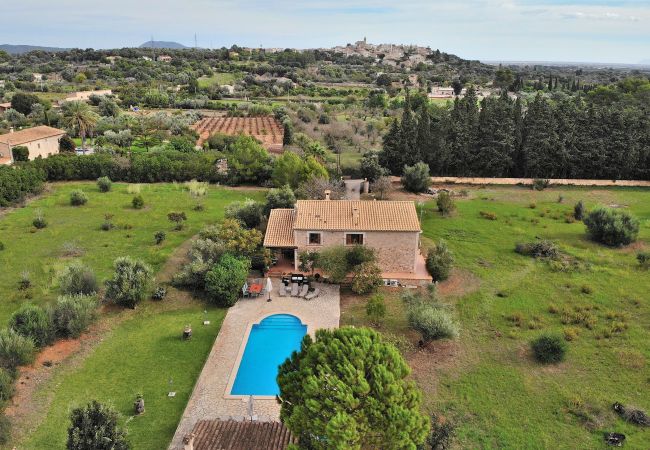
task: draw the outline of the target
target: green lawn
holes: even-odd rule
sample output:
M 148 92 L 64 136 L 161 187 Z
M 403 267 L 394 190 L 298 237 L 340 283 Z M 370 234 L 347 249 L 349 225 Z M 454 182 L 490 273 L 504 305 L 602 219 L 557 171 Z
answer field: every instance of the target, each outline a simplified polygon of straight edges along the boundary
M 431 240 L 444 238 L 455 255 L 460 276 L 459 290 L 475 287 L 472 293 L 444 298 L 455 308 L 462 332 L 457 345 L 434 344 L 430 354 L 407 353 L 417 381 L 425 392 L 425 405 L 428 410 L 441 412 L 455 423 L 459 448 L 604 448 L 603 431 L 618 431 L 627 434 L 626 448 L 647 449 L 650 431 L 625 423 L 612 412 L 611 403 L 618 401 L 650 411 L 650 303 L 650 273 L 637 268 L 634 249 L 643 248 L 650 239 L 650 191 L 639 189 L 609 189 L 555 188 L 540 192 L 524 188 L 501 188 L 469 189 L 469 198 L 457 201 L 457 212 L 451 217 L 442 217 L 435 211 L 433 202 L 427 203 L 423 222 L 424 238 Z M 599 204 L 624 205 L 642 220 L 640 242 L 627 249 L 610 249 L 587 240 L 582 222 L 566 223 L 565 215 L 580 198 L 589 208 Z M 528 350 L 529 341 L 544 332 L 564 333 L 566 328 L 576 328 L 578 338 L 569 342 L 566 361 L 556 366 L 541 366 L 532 360 Z M 582 270 L 553 271 L 547 263 L 516 254 L 513 250 L 516 243 L 531 241 L 537 237 L 550 239 L 558 243 L 564 253 L 581 264 Z M 560 315 L 549 311 L 550 304 L 572 311 L 580 307 L 596 320 L 592 330 L 581 324 L 563 324 Z M 403 334 L 406 324 L 403 309 L 398 299 L 388 310 L 393 314 L 382 329 Z M 341 322 L 360 325 L 367 321 L 359 304 L 344 309 Z M 497 221 L 481 218 L 480 211 L 497 213 Z
M 94 182 L 55 184 L 52 192 L 0 218 L 0 239 L 6 246 L 0 253 L 0 264 L 5 270 L 0 271 L 0 324 L 5 323 L 12 312 L 27 300 L 42 304 L 55 299 L 58 294 L 57 275 L 66 265 L 77 258 L 91 267 L 102 281 L 110 275 L 114 258 L 127 255 L 143 259 L 157 271 L 176 247 L 200 230 L 204 225 L 218 221 L 223 215 L 223 209 L 229 202 L 250 198 L 261 199 L 261 191 L 242 191 L 212 187 L 206 196 L 197 200 L 191 198 L 188 192 L 182 189 L 182 184 L 165 184 L 141 185 L 141 194 L 146 202 L 142 210 L 132 209 L 131 202 L 134 195 L 127 192 L 127 184 L 115 183 L 111 192 L 101 194 Z M 166 217 L 170 211 L 184 211 L 188 218 L 185 228 L 180 232 L 172 231 L 173 225 Z M 69 206 L 70 191 L 81 188 L 89 197 L 88 204 L 78 207 Z M 33 286 L 26 291 L 20 291 L 17 286 L 23 271 L 28 272 Z M 48 223 L 47 229 L 36 230 L 31 222 L 40 210 Z M 84 254 L 79 257 L 65 257 L 65 245 L 78 246 Z M 109 231 L 99 230 L 107 214 L 111 214 L 115 228 Z M 154 233 L 160 230 L 167 232 L 167 239 L 158 247 L 154 242 Z M 204 205 L 204 211 L 192 211 L 197 202 Z
M 175 311 L 159 312 L 157 306 L 147 306 L 113 330 L 95 350 L 77 367 L 62 368 L 48 384 L 42 388 L 36 397 L 37 401 L 46 398 L 54 387 L 54 397 L 44 422 L 18 447 L 33 449 L 65 448 L 70 410 L 94 399 L 111 404 L 119 411 L 133 449 L 163 449 L 168 446 L 199 374 L 218 332 L 226 310 L 208 307 L 205 315 L 206 306 L 198 303 Z M 142 394 L 145 400 L 146 414 L 134 417 L 133 404 L 137 394 Z M 193 325 L 193 337 L 186 341 L 181 339 L 182 329 L 187 324 Z M 200 325 L 205 317 L 212 322 L 209 326 Z M 168 391 L 176 391 L 176 397 L 168 397 Z
M 211 186 L 206 196 L 194 200 L 181 184 L 159 184 L 139 185 L 146 205 L 142 210 L 133 210 L 127 184 L 115 183 L 110 193 L 100 193 L 94 182 L 53 184 L 50 193 L 0 217 L 0 237 L 6 248 L 0 252 L 0 264 L 5 270 L 0 271 L 0 324 L 5 323 L 13 311 L 26 301 L 44 305 L 58 296 L 57 274 L 71 261 L 80 260 L 94 270 L 101 282 L 112 273 L 112 262 L 116 257 L 127 255 L 145 260 L 157 272 L 176 248 L 208 224 L 220 221 L 226 204 L 247 198 L 262 199 L 262 190 L 243 191 Z M 211 308 L 202 303 L 172 296 L 159 303 L 148 301 L 136 310 L 107 314 L 101 319 L 103 328 L 110 330 L 87 358 L 57 367 L 54 378 L 40 387 L 36 395 L 41 403 L 52 396 L 53 401 L 42 424 L 30 423 L 36 430 L 20 448 L 41 449 L 64 446 L 69 409 L 92 399 L 110 402 L 123 414 L 134 449 L 163 449 L 170 440 L 197 377 L 219 329 L 226 310 Z M 183 231 L 173 231 L 166 214 L 172 211 L 184 211 L 188 218 Z M 129 419 L 136 393 L 144 394 L 147 410 L 145 416 Z M 88 203 L 80 207 L 69 206 L 70 191 L 81 188 L 89 197 Z M 48 223 L 47 229 L 37 230 L 31 226 L 37 211 L 41 211 Z M 32 287 L 24 292 L 17 288 L 22 271 L 29 271 Z M 190 342 L 182 342 L 179 337 L 185 324 L 193 324 L 194 336 Z M 71 244 L 82 250 L 81 256 L 65 256 L 65 246 Z M 108 232 L 99 230 L 108 213 L 116 227 Z M 160 245 L 154 245 L 154 233 L 160 230 L 167 232 L 167 239 Z M 211 326 L 201 326 L 206 308 Z M 166 397 L 168 390 L 176 390 L 177 396 L 172 399 Z M 204 206 L 203 212 L 192 209 L 199 203 Z

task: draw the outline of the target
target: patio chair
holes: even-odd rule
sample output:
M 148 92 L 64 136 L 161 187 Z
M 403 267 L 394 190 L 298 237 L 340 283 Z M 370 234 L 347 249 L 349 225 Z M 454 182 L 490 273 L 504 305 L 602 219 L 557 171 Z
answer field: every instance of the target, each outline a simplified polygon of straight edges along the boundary
M 320 290 L 321 289 L 317 288 L 315 290 L 309 293 L 305 296 L 305 300 L 311 300 L 319 296 L 320 292 Z
M 283 284 L 281 282 L 279 289 L 279 296 L 281 297 L 285 297 L 287 296 L 287 292 L 286 288 L 288 288 Z
M 298 295 L 299 291 L 299 287 L 298 283 L 292 283 L 291 294 L 292 297 L 296 297 Z
M 308 293 L 309 289 L 309 285 L 303 283 L 302 288 L 298 296 L 299 297 L 304 298 Z

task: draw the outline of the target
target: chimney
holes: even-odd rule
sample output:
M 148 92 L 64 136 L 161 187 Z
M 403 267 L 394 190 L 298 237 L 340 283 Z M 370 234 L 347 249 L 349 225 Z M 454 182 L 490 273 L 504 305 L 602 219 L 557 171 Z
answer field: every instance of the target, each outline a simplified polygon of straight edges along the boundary
M 325 190 L 324 195 L 325 193 L 325 200 L 329 201 L 331 198 L 331 191 L 329 190 Z
M 352 210 L 353 218 L 353 223 L 355 226 L 359 224 L 359 221 L 360 215 L 358 206 L 353 206 Z

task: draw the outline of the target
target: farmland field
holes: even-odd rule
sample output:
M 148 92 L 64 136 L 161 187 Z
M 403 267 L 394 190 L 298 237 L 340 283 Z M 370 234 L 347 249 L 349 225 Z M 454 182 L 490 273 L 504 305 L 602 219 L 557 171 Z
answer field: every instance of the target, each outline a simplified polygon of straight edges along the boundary
M 199 87 L 202 88 L 206 88 L 215 85 L 227 85 L 232 84 L 236 81 L 242 77 L 239 74 L 230 72 L 220 72 L 216 73 L 210 77 L 203 77 L 198 79 Z
M 523 188 L 496 188 L 470 189 L 467 199 L 456 200 L 457 210 L 451 217 L 440 217 L 433 202 L 426 203 L 423 222 L 425 241 L 445 239 L 455 255 L 457 267 L 450 279 L 439 286 L 439 297 L 453 309 L 462 329 L 458 342 L 434 342 L 427 351 L 405 351 L 430 412 L 438 412 L 455 423 L 459 448 L 603 448 L 604 431 L 618 431 L 627 435 L 626 448 L 648 449 L 650 431 L 624 422 L 610 408 L 617 401 L 650 411 L 650 297 L 650 273 L 637 267 L 636 250 L 647 249 L 650 238 L 650 191 L 641 189 L 554 188 L 539 192 Z M 583 222 L 567 223 L 566 215 L 581 198 L 588 208 L 601 204 L 626 208 L 642 220 L 639 241 L 628 248 L 611 249 L 587 240 Z M 576 334 L 569 343 L 566 361 L 554 366 L 540 366 L 530 355 L 528 341 L 545 332 Z M 567 268 L 514 253 L 515 243 L 532 241 L 538 237 L 555 241 L 570 263 Z M 418 337 L 408 330 L 404 308 L 396 292 L 388 292 L 388 317 L 380 330 L 405 337 L 414 343 Z M 342 324 L 366 325 L 365 300 L 351 297 L 342 304 Z M 590 318 L 589 323 L 571 323 L 577 311 Z M 496 213 L 496 221 L 481 217 L 480 211 Z

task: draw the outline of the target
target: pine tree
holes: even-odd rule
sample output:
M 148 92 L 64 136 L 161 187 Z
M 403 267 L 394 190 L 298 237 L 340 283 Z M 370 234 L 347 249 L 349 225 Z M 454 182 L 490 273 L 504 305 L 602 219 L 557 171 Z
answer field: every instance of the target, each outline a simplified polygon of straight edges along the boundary
M 478 151 L 472 160 L 473 173 L 478 175 L 498 177 L 507 176 L 510 172 L 514 164 L 515 146 L 515 126 L 513 114 L 513 104 L 505 92 L 500 97 L 488 97 L 483 100 L 479 118 L 479 136 Z
M 523 146 L 523 152 L 526 163 L 526 176 L 531 177 L 550 178 L 554 178 L 558 170 L 558 163 L 556 159 L 556 153 L 558 142 L 553 111 L 548 101 L 543 96 L 539 92 L 530 106 L 525 119 L 525 132 Z

